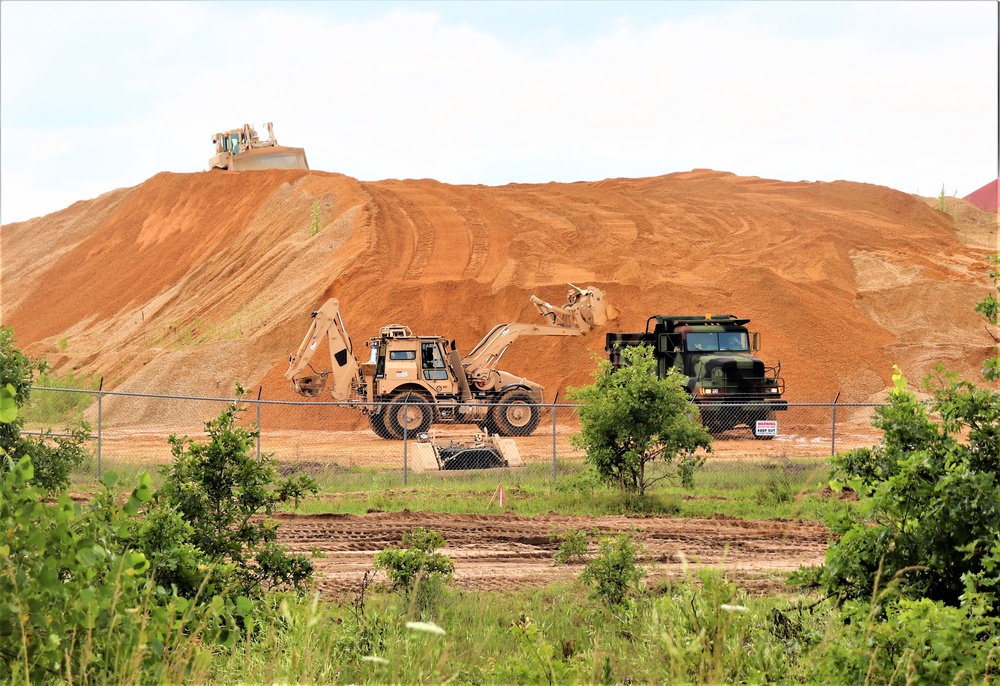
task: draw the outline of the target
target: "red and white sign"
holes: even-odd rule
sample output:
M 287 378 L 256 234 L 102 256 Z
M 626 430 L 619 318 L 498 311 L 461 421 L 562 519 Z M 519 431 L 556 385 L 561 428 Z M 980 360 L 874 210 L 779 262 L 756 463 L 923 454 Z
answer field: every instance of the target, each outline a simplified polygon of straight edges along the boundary
M 775 420 L 760 420 L 755 422 L 755 435 L 760 436 L 777 436 L 778 422 Z

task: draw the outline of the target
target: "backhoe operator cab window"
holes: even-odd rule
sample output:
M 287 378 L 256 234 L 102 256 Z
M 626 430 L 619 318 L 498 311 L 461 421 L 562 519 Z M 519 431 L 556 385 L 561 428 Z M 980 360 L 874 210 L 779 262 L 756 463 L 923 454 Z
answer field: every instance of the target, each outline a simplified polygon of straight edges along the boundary
M 447 380 L 448 377 L 443 356 L 440 349 L 440 345 L 435 342 L 426 342 L 421 344 L 423 375 L 424 379 L 429 381 L 438 380 Z
M 686 350 L 691 351 L 732 351 L 749 352 L 748 335 L 744 332 L 724 332 L 716 333 L 687 333 L 686 338 Z

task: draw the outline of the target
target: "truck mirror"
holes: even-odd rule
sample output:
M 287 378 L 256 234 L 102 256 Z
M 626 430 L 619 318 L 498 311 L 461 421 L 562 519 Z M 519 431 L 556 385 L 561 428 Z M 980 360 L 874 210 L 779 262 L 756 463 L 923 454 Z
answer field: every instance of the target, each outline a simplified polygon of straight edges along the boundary
M 662 333 L 657 336 L 657 348 L 658 352 L 665 353 L 671 352 L 672 348 L 670 344 L 669 335 L 670 334 Z
M 759 332 L 754 332 L 752 338 L 752 352 L 756 353 L 756 352 L 760 350 L 760 336 Z

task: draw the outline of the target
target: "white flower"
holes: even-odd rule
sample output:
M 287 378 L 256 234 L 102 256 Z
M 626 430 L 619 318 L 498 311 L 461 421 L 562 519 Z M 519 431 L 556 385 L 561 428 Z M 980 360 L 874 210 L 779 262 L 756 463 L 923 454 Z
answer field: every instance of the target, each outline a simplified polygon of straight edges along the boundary
M 747 607 L 740 605 L 735 605 L 723 604 L 720 606 L 723 611 L 730 612 L 734 612 L 745 613 L 749 611 Z
M 446 633 L 444 629 L 433 623 L 427 622 L 407 622 L 405 625 L 407 629 L 426 632 L 441 635 L 445 635 Z
M 363 661 L 382 665 L 386 665 L 390 663 L 387 659 L 377 656 L 364 656 L 360 659 Z

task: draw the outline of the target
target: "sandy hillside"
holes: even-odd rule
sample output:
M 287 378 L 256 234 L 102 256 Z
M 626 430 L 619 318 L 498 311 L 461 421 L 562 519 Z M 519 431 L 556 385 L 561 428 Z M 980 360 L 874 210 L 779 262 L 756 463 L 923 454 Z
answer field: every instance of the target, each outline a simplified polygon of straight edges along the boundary
M 2 227 L 2 323 L 13 327 L 19 344 L 31 355 L 45 355 L 59 371 L 103 375 L 108 389 L 200 395 L 230 394 L 236 382 L 263 387 L 267 399 L 295 399 L 282 375 L 308 324 L 308 313 L 331 296 L 341 298 L 345 320 L 358 348 L 385 323 L 406 323 L 417 333 L 453 336 L 464 353 L 499 321 L 537 321 L 530 294 L 562 304 L 569 283 L 600 286 L 623 311 L 614 330 L 641 330 L 650 314 L 732 313 L 750 317 L 762 336 L 764 361 L 781 360 L 789 401 L 867 401 L 883 394 L 895 363 L 916 381 L 938 360 L 972 379 L 993 342 L 972 307 L 987 292 L 986 255 L 996 248 L 996 220 L 963 201 L 951 200 L 954 217 L 936 210 L 933 202 L 883 187 L 848 182 L 816 183 L 774 181 L 703 170 L 645 179 L 612 179 L 594 183 L 455 187 L 430 180 L 365 182 L 329 172 L 277 171 L 159 174 L 133 188 L 115 190 L 48 216 Z M 551 393 L 586 382 L 605 339 L 601 330 L 583 339 L 523 339 L 510 349 L 501 367 L 541 382 Z M 310 236 L 311 212 L 318 201 L 323 229 Z

